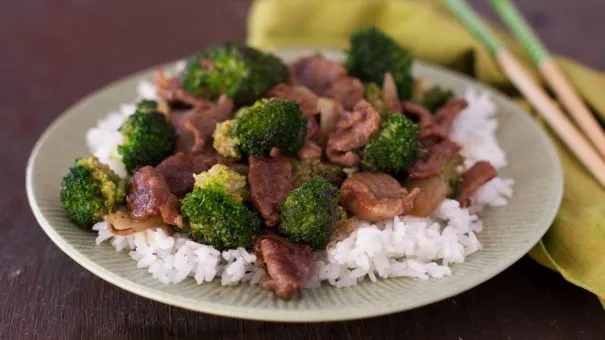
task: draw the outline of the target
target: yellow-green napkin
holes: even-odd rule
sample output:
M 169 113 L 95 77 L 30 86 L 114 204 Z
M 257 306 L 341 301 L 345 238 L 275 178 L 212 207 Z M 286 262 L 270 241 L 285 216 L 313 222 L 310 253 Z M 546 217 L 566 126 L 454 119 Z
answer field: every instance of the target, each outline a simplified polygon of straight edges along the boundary
M 419 59 L 439 64 L 470 75 L 514 96 L 518 94 L 485 48 L 437 0 L 257 0 L 253 2 L 249 17 L 249 30 L 248 43 L 259 48 L 272 49 L 291 47 L 347 47 L 349 34 L 362 26 L 375 25 L 397 39 Z M 530 253 L 537 262 L 560 273 L 566 280 L 595 294 L 605 303 L 605 192 L 565 147 L 552 135 L 564 168 L 565 184 L 563 203 L 554 223 L 548 232 Z M 556 57 L 560 67 L 591 107 L 601 121 L 605 121 L 605 76 L 595 71 L 566 58 Z M 496 31 L 497 35 L 528 68 L 533 70 L 530 60 L 512 38 L 500 31 Z M 542 83 L 534 71 L 533 77 Z M 517 97 L 518 102 L 523 103 L 523 98 Z

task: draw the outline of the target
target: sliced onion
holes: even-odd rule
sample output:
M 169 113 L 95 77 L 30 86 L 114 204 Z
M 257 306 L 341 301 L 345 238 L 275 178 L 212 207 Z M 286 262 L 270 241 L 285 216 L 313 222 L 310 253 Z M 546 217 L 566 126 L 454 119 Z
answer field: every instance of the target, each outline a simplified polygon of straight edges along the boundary
M 399 98 L 398 96 L 397 87 L 393 77 L 391 73 L 387 72 L 384 77 L 382 91 L 382 100 L 384 105 L 387 110 L 392 111 L 399 112 L 400 110 Z
M 164 223 L 160 216 L 154 216 L 148 219 L 140 221 L 131 217 L 126 208 L 122 207 L 114 212 L 108 214 L 107 221 L 109 227 L 113 234 L 118 235 L 126 235 L 145 230 L 155 228 L 161 228 L 168 234 L 172 234 L 172 229 Z
M 343 110 L 342 105 L 337 101 L 333 99 L 320 97 L 317 104 L 318 106 L 318 110 L 320 113 L 320 139 L 323 143 L 336 128 L 336 125 L 338 121 Z
M 168 120 L 172 119 L 171 118 L 172 111 L 170 107 L 170 106 L 166 100 L 162 98 L 158 98 L 157 103 L 158 103 L 158 107 L 157 110 L 163 114 L 166 118 Z

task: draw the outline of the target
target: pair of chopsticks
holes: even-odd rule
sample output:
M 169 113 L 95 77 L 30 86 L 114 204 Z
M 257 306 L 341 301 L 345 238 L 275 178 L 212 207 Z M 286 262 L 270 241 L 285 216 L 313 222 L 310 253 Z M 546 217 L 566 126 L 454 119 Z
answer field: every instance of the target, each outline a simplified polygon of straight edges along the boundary
M 494 56 L 505 74 L 532 105 L 549 126 L 601 184 L 605 188 L 605 134 L 599 124 L 561 72 L 552 57 L 541 43 L 515 7 L 507 0 L 490 0 L 493 7 L 507 26 L 521 43 L 536 65 L 541 75 L 550 86 L 576 123 L 585 135 L 580 132 L 539 85 L 529 76 L 528 72 L 497 39 L 468 5 L 465 0 L 442 0 L 445 4 L 472 33 L 483 43 Z

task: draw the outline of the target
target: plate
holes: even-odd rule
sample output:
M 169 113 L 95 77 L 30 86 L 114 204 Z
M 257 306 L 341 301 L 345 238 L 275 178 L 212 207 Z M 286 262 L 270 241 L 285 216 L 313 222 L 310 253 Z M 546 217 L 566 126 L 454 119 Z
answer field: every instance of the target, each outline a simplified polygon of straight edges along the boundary
M 502 171 L 502 176 L 515 179 L 514 196 L 507 207 L 489 209 L 482 216 L 485 228 L 478 236 L 484 249 L 468 257 L 465 263 L 451 266 L 453 274 L 442 279 L 425 280 L 406 278 L 393 278 L 373 283 L 366 280 L 352 288 L 335 288 L 327 285 L 317 289 L 307 289 L 291 301 L 282 301 L 257 286 L 242 285 L 234 287 L 223 287 L 215 282 L 198 286 L 192 278 L 177 284 L 165 285 L 157 281 L 144 269 L 139 269 L 126 253 L 117 253 L 110 244 L 95 245 L 96 234 L 78 229 L 69 222 L 58 198 L 60 182 L 75 158 L 88 154 L 85 142 L 85 132 L 101 118 L 121 104 L 136 99 L 136 85 L 140 80 L 153 78 L 153 71 L 149 70 L 129 76 L 87 96 L 54 121 L 39 139 L 32 152 L 27 166 L 26 187 L 30 205 L 41 227 L 56 245 L 79 264 L 101 278 L 132 293 L 164 303 L 196 311 L 230 317 L 270 321 L 300 322 L 348 320 L 394 313 L 426 305 L 461 293 L 493 277 L 517 261 L 537 243 L 552 223 L 562 197 L 562 171 L 552 144 L 545 133 L 532 121 L 530 117 L 509 99 L 484 85 L 442 68 L 418 62 L 414 65 L 414 74 L 425 76 L 434 83 L 451 88 L 460 96 L 468 87 L 480 90 L 489 90 L 498 109 L 500 123 L 496 138 L 507 153 L 510 165 Z M 337 51 L 301 49 L 275 52 L 286 60 L 318 51 L 337 60 L 343 56 Z

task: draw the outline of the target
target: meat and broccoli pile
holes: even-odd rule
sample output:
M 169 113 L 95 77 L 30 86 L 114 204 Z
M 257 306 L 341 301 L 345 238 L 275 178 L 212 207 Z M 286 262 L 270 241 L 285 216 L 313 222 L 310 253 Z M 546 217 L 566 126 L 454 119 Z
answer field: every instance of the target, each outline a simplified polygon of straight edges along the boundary
M 253 250 L 268 274 L 263 286 L 287 300 L 309 280 L 316 250 L 323 251 L 337 235 L 346 232 L 349 219 L 354 218 L 375 222 L 406 214 L 428 216 L 447 197 L 455 198 L 465 207 L 476 188 L 498 174 L 488 162 L 479 162 L 464 173 L 460 173 L 460 147 L 448 138 L 453 119 L 467 104 L 449 90 L 432 86 L 412 75 L 411 53 L 377 28 L 366 28 L 353 33 L 343 64 L 315 55 L 304 57 L 287 65 L 275 56 L 241 44 L 222 43 L 191 56 L 181 74 L 172 78 L 160 70 L 156 75 L 157 101 L 142 100 L 119 129 L 124 141 L 117 149 L 129 176 L 123 180 L 94 156 L 78 159 L 61 182 L 60 200 L 73 224 L 85 229 L 106 218 L 115 234 L 125 234 L 157 226 L 184 233 L 192 240 L 221 250 L 242 247 Z

